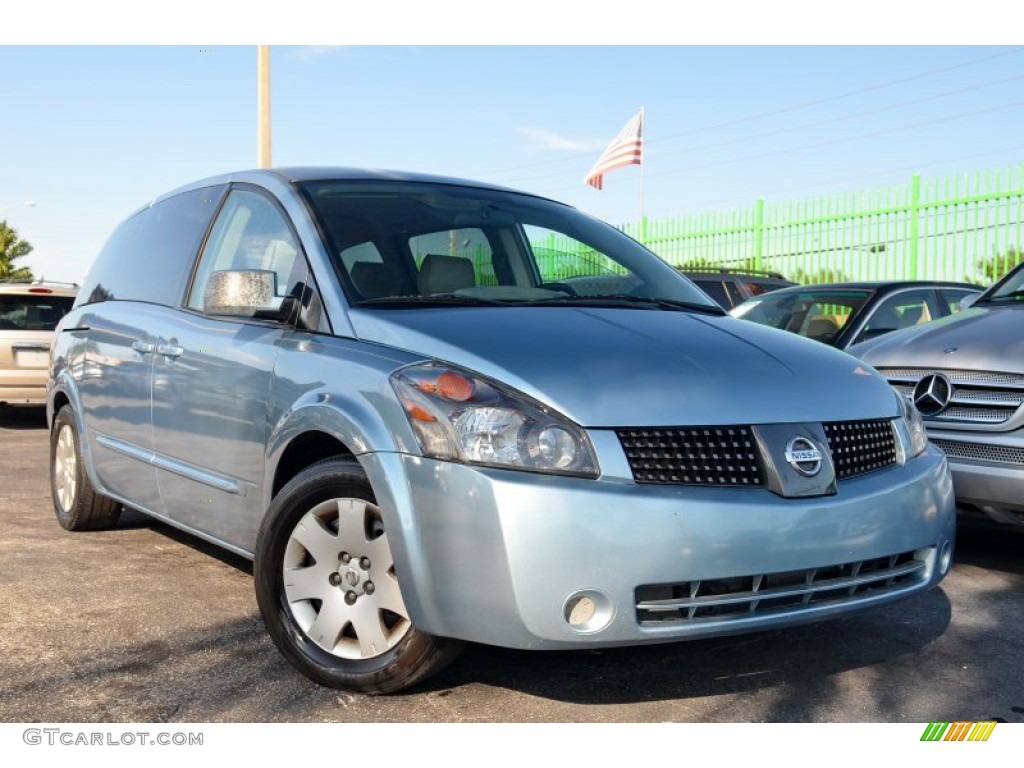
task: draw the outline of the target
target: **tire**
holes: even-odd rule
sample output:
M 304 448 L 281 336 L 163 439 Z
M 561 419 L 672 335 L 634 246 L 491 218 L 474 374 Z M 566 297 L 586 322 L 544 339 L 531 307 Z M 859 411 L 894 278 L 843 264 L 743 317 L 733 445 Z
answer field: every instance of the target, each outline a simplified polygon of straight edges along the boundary
M 52 498 L 58 523 L 65 529 L 71 531 L 100 530 L 115 526 L 120 516 L 121 504 L 98 493 L 91 484 L 82 459 L 79 435 L 75 423 L 71 406 L 65 405 L 59 411 L 54 421 L 50 435 L 50 474 Z
M 320 685 L 382 695 L 410 687 L 440 670 L 458 655 L 462 642 L 434 637 L 414 628 L 408 617 L 380 513 L 365 473 L 354 460 L 328 459 L 308 467 L 289 482 L 272 501 L 258 536 L 254 564 L 255 595 L 267 630 L 284 657 L 302 673 Z

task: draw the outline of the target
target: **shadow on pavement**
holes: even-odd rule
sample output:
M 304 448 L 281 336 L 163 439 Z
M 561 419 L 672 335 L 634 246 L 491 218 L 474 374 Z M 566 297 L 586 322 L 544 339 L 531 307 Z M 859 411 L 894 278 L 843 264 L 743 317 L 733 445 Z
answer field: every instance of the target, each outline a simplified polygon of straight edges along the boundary
M 835 676 L 848 670 L 889 664 L 917 653 L 941 636 L 950 622 L 951 606 L 941 587 L 911 600 L 915 614 L 913 621 L 905 616 L 906 606 L 899 604 L 867 614 L 802 627 L 723 638 L 638 647 L 566 652 L 517 651 L 472 645 L 449 669 L 426 686 L 433 688 L 479 683 L 515 689 L 523 693 L 580 704 L 610 705 L 662 700 L 702 699 L 730 694 L 752 694 L 795 685 L 801 692 L 776 719 L 766 710 L 765 720 L 805 721 L 818 719 L 821 700 L 834 695 Z M 720 719 L 729 720 L 729 712 L 723 712 Z
M 1024 528 L 998 524 L 981 519 L 962 517 L 958 520 L 955 562 L 967 564 L 988 569 L 995 569 L 1011 574 L 1024 575 Z
M 47 430 L 45 407 L 22 407 L 0 406 L 0 429 L 31 430 Z

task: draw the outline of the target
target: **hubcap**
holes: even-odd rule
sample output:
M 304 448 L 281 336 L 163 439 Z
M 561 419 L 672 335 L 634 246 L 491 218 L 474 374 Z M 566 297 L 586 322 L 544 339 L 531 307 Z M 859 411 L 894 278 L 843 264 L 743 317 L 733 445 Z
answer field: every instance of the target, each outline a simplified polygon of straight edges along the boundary
M 381 655 L 405 636 L 411 627 L 395 574 L 389 545 L 377 506 L 361 499 L 334 499 L 318 505 L 305 514 L 293 530 L 286 545 L 283 566 L 283 579 L 286 602 L 300 628 L 318 646 L 334 655 L 349 659 L 368 659 Z
M 77 490 L 77 458 L 74 441 L 74 433 L 71 426 L 66 424 L 61 427 L 58 436 L 54 459 L 53 479 L 56 496 L 62 512 L 68 513 L 73 507 Z

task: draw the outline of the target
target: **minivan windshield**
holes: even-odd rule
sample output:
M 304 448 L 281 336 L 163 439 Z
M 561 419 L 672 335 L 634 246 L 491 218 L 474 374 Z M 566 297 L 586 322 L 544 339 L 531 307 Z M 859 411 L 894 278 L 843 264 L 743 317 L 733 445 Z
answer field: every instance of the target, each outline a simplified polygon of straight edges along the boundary
M 719 315 L 724 312 L 693 284 L 644 247 L 612 227 L 570 207 L 524 194 L 439 183 L 359 181 L 316 181 L 300 185 L 318 220 L 349 302 L 361 308 L 504 305 L 517 306 L 610 306 L 643 309 L 684 309 Z

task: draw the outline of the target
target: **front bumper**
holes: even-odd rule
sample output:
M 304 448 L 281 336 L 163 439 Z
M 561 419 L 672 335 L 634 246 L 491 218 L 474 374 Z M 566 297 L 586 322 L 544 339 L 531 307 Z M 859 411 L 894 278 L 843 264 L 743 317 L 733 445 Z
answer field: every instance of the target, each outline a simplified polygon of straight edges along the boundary
M 1007 434 L 928 429 L 929 438 L 946 451 L 958 504 L 976 507 L 998 522 L 1024 525 L 1024 464 L 1020 461 L 1024 452 L 1024 436 L 1019 431 Z
M 396 453 L 367 454 L 360 457 L 378 497 L 407 608 L 415 625 L 428 633 L 507 647 L 544 649 L 626 645 L 722 635 L 792 625 L 845 614 L 907 597 L 937 585 L 948 567 L 955 530 L 955 511 L 951 479 L 943 454 L 932 447 L 910 463 L 840 483 L 837 495 L 803 499 L 781 498 L 765 490 L 642 485 L 616 480 L 588 480 L 473 467 Z M 747 601 L 750 610 L 649 622 L 637 601 L 672 584 L 685 591 L 698 582 L 712 582 L 718 591 L 733 580 L 771 584 L 757 576 L 802 580 L 805 574 L 859 571 L 865 562 L 899 556 L 917 563 L 913 577 L 893 581 L 885 588 L 778 603 Z M 595 621 L 574 629 L 568 619 L 575 596 L 587 595 L 598 607 Z

